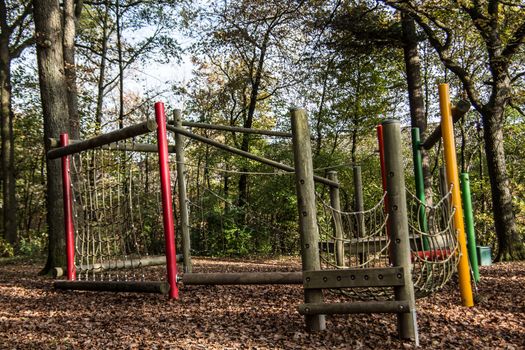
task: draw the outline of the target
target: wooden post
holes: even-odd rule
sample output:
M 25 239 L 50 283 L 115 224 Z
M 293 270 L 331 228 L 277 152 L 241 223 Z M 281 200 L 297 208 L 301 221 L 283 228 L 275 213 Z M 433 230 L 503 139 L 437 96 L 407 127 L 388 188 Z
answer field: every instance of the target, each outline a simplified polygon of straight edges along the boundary
M 391 236 L 392 254 L 393 262 L 394 266 L 403 267 L 405 272 L 405 285 L 400 287 L 394 287 L 396 301 L 408 301 L 410 309 L 409 313 L 398 314 L 398 330 L 400 338 L 405 339 L 411 339 L 415 338 L 417 344 L 417 332 L 414 288 L 412 283 L 411 268 L 410 243 L 409 239 L 407 209 L 405 188 L 404 169 L 402 157 L 400 123 L 396 120 L 387 120 L 382 123 L 383 129 L 385 160 L 387 183 L 387 193 L 389 205 L 389 217 L 388 222 Z
M 355 209 L 358 213 L 357 212 L 357 217 L 358 237 L 364 237 L 366 234 L 365 220 L 363 212 L 364 212 L 364 206 L 363 191 L 361 170 L 361 166 L 354 166 L 353 169 L 354 191 L 355 195 Z
M 354 193 L 354 203 L 355 207 L 354 209 L 357 213 L 355 217 L 356 221 L 356 227 L 357 231 L 356 233 L 356 237 L 361 238 L 366 236 L 365 222 L 363 213 L 364 209 L 363 189 L 362 185 L 361 166 L 354 166 L 353 169 Z M 366 253 L 360 252 L 358 255 L 360 264 L 363 264 L 367 258 Z
M 334 210 L 333 215 L 333 221 L 336 240 L 335 247 L 336 263 L 338 267 L 344 267 L 344 245 L 343 238 L 344 240 L 343 231 L 342 220 L 340 210 L 341 212 L 340 199 L 339 188 L 337 187 L 330 186 L 330 198 L 331 206 Z M 328 179 L 334 182 L 338 182 L 337 171 L 329 171 L 327 174 Z
M 295 108 L 290 111 L 291 115 L 292 133 L 297 199 L 299 215 L 299 223 L 301 239 L 302 271 L 311 271 L 320 270 L 319 241 L 319 233 L 317 223 L 315 197 L 315 187 L 313 177 L 313 165 L 309 131 L 307 117 L 305 110 Z M 305 315 L 306 328 L 310 331 L 320 331 L 326 329 L 325 319 L 325 315 Z M 322 289 L 305 290 L 304 291 L 304 299 L 306 303 L 323 303 Z
M 190 227 L 187 203 L 187 197 L 185 177 L 186 171 L 185 172 L 184 136 L 175 132 L 177 172 L 178 194 L 181 223 L 182 244 L 183 256 L 183 269 L 185 273 L 192 273 L 191 250 L 191 243 L 189 227 Z M 174 125 L 182 129 L 182 124 L 181 109 L 175 109 L 174 114 Z

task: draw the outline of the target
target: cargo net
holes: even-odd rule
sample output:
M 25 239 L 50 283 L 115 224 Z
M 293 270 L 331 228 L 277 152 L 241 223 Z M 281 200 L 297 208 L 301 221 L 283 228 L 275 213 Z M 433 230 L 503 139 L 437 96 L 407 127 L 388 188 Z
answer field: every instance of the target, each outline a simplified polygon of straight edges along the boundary
M 328 203 L 321 195 L 317 194 L 318 212 L 318 223 L 320 238 L 320 253 L 322 268 L 327 269 L 363 268 L 386 267 L 390 266 L 389 251 L 391 242 L 387 232 L 387 224 L 388 216 L 384 210 L 386 192 L 372 208 L 363 211 L 347 212 L 338 210 Z M 389 298 L 393 294 L 384 288 L 370 287 L 358 288 L 331 289 L 330 292 L 360 300 L 379 300 Z
M 425 204 L 407 189 L 407 199 L 409 206 L 409 234 L 411 246 L 412 272 L 416 297 L 423 297 L 442 289 L 450 280 L 456 271 L 459 260 L 459 247 L 453 219 L 455 210 L 451 203 L 451 189 L 440 198 L 436 198 L 435 205 Z
M 322 268 L 327 269 L 362 268 L 385 267 L 391 266 L 389 255 L 390 241 L 387 231 L 388 215 L 384 213 L 385 196 L 372 208 L 364 211 L 346 212 L 335 209 L 318 194 L 318 224 L 320 235 L 320 252 Z M 450 280 L 456 271 L 459 260 L 459 247 L 453 223 L 454 209 L 451 205 L 451 190 L 442 197 L 438 198 L 435 205 L 424 204 L 413 194 L 407 190 L 409 234 L 412 266 L 412 275 L 416 297 L 421 298 L 442 289 Z M 394 299 L 393 290 L 389 288 L 366 287 L 362 288 L 332 289 L 330 292 L 360 300 L 383 300 Z
M 157 153 L 142 153 L 134 150 L 135 140 L 129 140 L 71 155 L 71 162 L 73 209 L 75 236 L 75 263 L 78 280 L 125 281 L 165 280 L 165 268 L 144 269 L 148 266 L 165 264 L 165 245 L 163 232 L 158 157 Z

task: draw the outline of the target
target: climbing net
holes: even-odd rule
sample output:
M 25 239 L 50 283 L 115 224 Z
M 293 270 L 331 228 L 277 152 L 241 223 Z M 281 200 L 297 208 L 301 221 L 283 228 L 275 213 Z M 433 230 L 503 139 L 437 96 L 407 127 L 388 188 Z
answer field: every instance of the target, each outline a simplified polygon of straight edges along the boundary
M 144 267 L 150 265 L 165 264 L 165 245 L 163 233 L 158 164 L 158 155 L 154 153 L 142 153 L 134 150 L 135 139 L 132 144 L 121 142 L 71 155 L 71 163 L 73 210 L 75 233 L 75 262 L 78 280 L 106 280 L 137 281 L 154 278 L 158 280 L 165 279 L 165 271 L 157 270 L 157 274 Z
M 318 194 L 318 203 L 320 207 L 318 211 L 318 224 L 320 236 L 321 260 L 326 268 L 376 267 L 385 267 L 389 265 L 388 252 L 390 240 L 386 232 L 386 226 L 388 217 L 383 208 L 386 195 L 382 196 L 378 203 L 370 209 L 362 211 L 348 212 L 338 210 L 328 203 Z
M 453 219 L 455 210 L 451 203 L 451 189 L 440 198 L 436 198 L 435 205 L 425 204 L 407 189 L 407 200 L 409 204 L 409 236 L 411 240 L 411 254 L 413 271 L 412 271 L 416 296 L 421 297 L 426 296 L 443 288 L 450 280 L 456 271 L 459 260 L 459 247 Z
M 324 268 L 331 269 L 387 267 L 391 265 L 389 257 L 390 241 L 387 229 L 388 216 L 384 210 L 385 194 L 372 208 L 362 211 L 345 212 L 336 209 L 318 194 L 318 224 L 320 235 L 321 262 Z M 453 222 L 454 210 L 450 202 L 451 191 L 438 198 L 435 205 L 425 204 L 407 189 L 407 197 L 409 214 L 408 218 L 413 280 L 416 297 L 424 297 L 443 288 L 450 280 L 456 271 L 459 258 L 459 248 Z M 391 289 L 368 287 L 360 288 L 330 290 L 335 293 L 362 300 L 394 298 Z

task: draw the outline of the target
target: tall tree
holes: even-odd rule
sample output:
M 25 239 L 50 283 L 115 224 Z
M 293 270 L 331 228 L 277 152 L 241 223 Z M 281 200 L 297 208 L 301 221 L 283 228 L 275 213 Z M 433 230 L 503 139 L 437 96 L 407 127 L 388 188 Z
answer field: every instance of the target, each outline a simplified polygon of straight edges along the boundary
M 505 260 L 513 258 L 525 258 L 525 247 L 523 239 L 517 231 L 514 212 L 507 171 L 504 144 L 505 111 L 512 99 L 513 83 L 523 75 L 516 65 L 517 57 L 524 45 L 525 31 L 525 8 L 523 4 L 499 0 L 453 1 L 435 1 L 431 2 L 415 1 L 397 1 L 383 0 L 388 4 L 397 9 L 410 15 L 424 31 L 443 64 L 461 80 L 463 89 L 474 107 L 482 116 L 486 156 L 491 187 L 495 228 L 498 241 L 498 252 L 495 260 Z M 483 71 L 469 69 L 459 57 L 455 55 L 459 38 L 467 35 L 464 28 L 458 28 L 460 23 L 465 23 L 469 35 L 475 35 L 484 47 L 484 59 L 488 67 L 488 82 Z
M 13 123 L 14 115 L 12 105 L 12 98 L 11 77 L 12 61 L 20 56 L 24 50 L 33 43 L 33 36 L 29 32 L 30 26 L 32 5 L 30 1 L 12 1 L 0 0 L 0 91 L 1 95 L 0 102 L 0 121 L 2 190 L 3 200 L 3 222 L 4 236 L 9 243 L 16 247 L 18 242 L 17 227 L 17 211 L 16 188 L 14 156 L 14 146 Z
M 230 52 L 226 56 L 236 57 L 240 61 L 243 72 L 243 80 L 248 82 L 244 104 L 238 105 L 241 109 L 242 127 L 252 128 L 256 117 L 257 106 L 259 102 L 268 98 L 284 86 L 286 73 L 283 69 L 290 57 L 287 51 L 287 41 L 295 31 L 293 23 L 297 23 L 297 16 L 305 1 L 291 1 L 274 0 L 265 2 L 232 0 L 215 4 L 214 8 L 216 12 L 207 14 L 211 24 L 203 32 L 209 36 L 202 41 L 200 52 Z M 238 202 L 241 206 L 245 204 L 248 198 L 248 177 L 245 173 L 239 177 L 238 188 L 239 193 Z M 250 134 L 242 134 L 240 142 L 240 148 L 245 151 L 250 151 L 251 139 Z M 244 172 L 248 170 L 244 168 L 240 170 Z M 275 78 L 280 73 L 281 77 Z
M 62 16 L 59 0 L 33 0 L 35 31 L 40 88 L 44 122 L 44 136 L 45 150 L 50 149 L 49 138 L 56 137 L 61 133 L 67 132 L 69 128 L 69 112 L 67 82 L 64 67 L 63 35 Z M 47 174 L 47 217 L 49 242 L 48 247 L 48 258 L 43 272 L 46 273 L 55 266 L 64 266 L 65 260 L 65 240 L 63 220 L 63 212 L 61 178 L 61 168 L 59 160 L 47 160 L 46 166 Z

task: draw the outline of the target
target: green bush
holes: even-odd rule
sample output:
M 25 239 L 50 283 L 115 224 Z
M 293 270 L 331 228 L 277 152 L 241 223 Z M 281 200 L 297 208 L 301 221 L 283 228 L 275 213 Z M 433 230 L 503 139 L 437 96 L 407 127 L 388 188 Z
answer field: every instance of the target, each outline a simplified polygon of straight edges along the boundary
M 47 241 L 45 232 L 41 232 L 31 231 L 29 235 L 20 239 L 18 253 L 23 256 L 29 256 L 34 257 L 43 255 L 45 251 Z
M 13 257 L 14 255 L 14 250 L 12 246 L 6 241 L 2 238 L 0 238 L 0 257 Z

